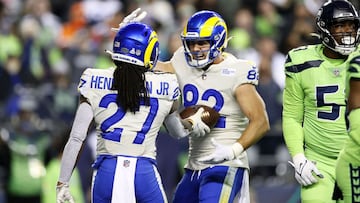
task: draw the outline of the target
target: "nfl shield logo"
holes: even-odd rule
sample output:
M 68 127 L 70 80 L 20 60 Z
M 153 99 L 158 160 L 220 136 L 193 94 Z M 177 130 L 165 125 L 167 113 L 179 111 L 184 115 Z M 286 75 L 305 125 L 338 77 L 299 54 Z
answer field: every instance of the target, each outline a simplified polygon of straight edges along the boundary
M 130 162 L 129 160 L 128 160 L 124 160 L 123 165 L 123 167 L 127 168 L 128 166 L 129 168 Z
M 340 75 L 340 70 L 339 69 L 335 69 L 334 68 L 333 73 L 336 77 Z

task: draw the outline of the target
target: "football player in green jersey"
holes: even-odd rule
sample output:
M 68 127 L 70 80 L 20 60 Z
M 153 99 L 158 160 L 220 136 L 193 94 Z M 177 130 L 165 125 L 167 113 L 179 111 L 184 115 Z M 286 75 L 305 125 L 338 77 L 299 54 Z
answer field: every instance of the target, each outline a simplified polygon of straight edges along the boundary
M 288 53 L 285 67 L 286 81 L 283 98 L 283 130 L 285 142 L 292 157 L 292 164 L 295 170 L 295 177 L 301 186 L 301 198 L 303 203 L 335 202 L 332 197 L 335 181 L 335 167 L 337 158 L 348 136 L 345 119 L 346 107 L 345 97 L 346 73 L 349 62 L 349 55 L 354 52 L 359 42 L 359 17 L 353 5 L 345 0 L 333 0 L 325 2 L 319 10 L 316 19 L 316 25 L 321 44 L 304 46 L 292 50 Z
M 347 85 L 348 85 L 346 90 L 348 101 L 348 107 L 349 116 L 348 114 L 349 126 L 349 137 L 345 144 L 344 149 L 340 152 L 337 163 L 336 170 L 336 180 L 339 187 L 341 189 L 344 200 L 345 203 L 349 203 L 360 202 L 360 183 L 359 185 L 360 176 L 360 124 L 359 126 L 360 120 L 360 55 L 356 55 L 350 62 L 350 65 L 347 74 Z

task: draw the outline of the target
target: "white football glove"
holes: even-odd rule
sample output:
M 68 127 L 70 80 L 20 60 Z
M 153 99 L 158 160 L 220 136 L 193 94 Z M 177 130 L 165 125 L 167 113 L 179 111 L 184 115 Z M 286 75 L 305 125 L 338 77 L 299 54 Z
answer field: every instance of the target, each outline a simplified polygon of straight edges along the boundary
M 69 189 L 69 185 L 67 184 L 62 184 L 57 186 L 56 187 L 56 195 L 57 203 L 65 203 L 67 200 L 70 203 L 75 203 L 75 202 L 71 194 Z
M 135 10 L 123 19 L 124 20 L 120 23 L 118 28 L 111 28 L 111 30 L 116 32 L 120 30 L 119 29 L 129 23 L 134 22 L 139 22 L 143 19 L 144 19 L 147 14 L 147 12 L 146 11 L 141 11 L 141 9 L 142 8 L 138 8 Z M 140 14 L 140 10 L 141 12 Z
M 313 172 L 318 178 L 323 178 L 323 176 L 317 168 L 315 164 L 317 164 L 316 163 L 309 160 L 302 154 L 298 154 L 293 157 L 293 163 L 289 161 L 290 164 L 294 167 L 295 171 L 295 178 L 300 185 L 304 186 L 308 186 L 318 182 L 317 178 L 313 176 Z
M 192 124 L 192 129 L 189 134 L 189 136 L 200 137 L 204 136 L 208 133 L 210 132 L 210 128 L 202 121 L 201 117 L 203 112 L 204 112 L 204 108 L 200 107 L 197 112 L 193 115 L 185 119 L 186 120 Z
M 224 145 L 217 143 L 215 139 L 213 137 L 211 140 L 212 145 L 215 146 L 215 151 L 211 154 L 202 158 L 201 158 L 197 161 L 207 164 L 217 164 L 234 159 L 241 154 L 244 150 L 243 146 L 240 143 L 236 142 L 234 144 L 230 145 Z

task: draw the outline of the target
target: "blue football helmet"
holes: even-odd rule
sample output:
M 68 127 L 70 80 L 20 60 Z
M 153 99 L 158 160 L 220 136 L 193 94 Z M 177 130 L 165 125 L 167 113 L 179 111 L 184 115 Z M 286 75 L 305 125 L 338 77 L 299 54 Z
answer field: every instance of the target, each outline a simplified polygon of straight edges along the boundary
M 142 23 L 136 22 L 132 22 L 134 23 L 129 23 L 120 28 L 115 37 L 113 43 L 113 52 L 107 52 L 111 54 L 113 60 L 121 61 L 133 64 L 140 66 L 144 66 L 148 70 L 153 69 L 158 59 L 159 55 L 159 44 L 157 35 L 155 31 L 147 25 Z
M 343 55 L 348 55 L 356 49 L 360 41 L 360 19 L 356 10 L 350 2 L 346 0 L 329 0 L 322 5 L 317 14 L 316 21 L 316 26 L 318 31 L 320 35 L 320 38 L 323 44 L 330 49 Z M 336 34 L 342 36 L 341 43 L 339 43 L 335 40 L 334 35 L 330 33 L 330 29 L 333 24 L 344 21 L 352 21 L 356 27 L 356 33 L 355 37 L 350 34 L 352 33 L 346 33 Z
M 228 33 L 226 23 L 218 13 L 211 11 L 204 10 L 197 12 L 191 16 L 186 25 L 181 35 L 182 42 L 184 47 L 185 57 L 189 66 L 197 68 L 203 68 L 214 61 L 219 55 L 223 52 L 227 45 L 227 39 Z M 198 54 L 191 51 L 188 45 L 195 41 L 208 41 L 210 44 L 210 48 L 207 52 L 206 58 L 198 60 L 195 56 Z

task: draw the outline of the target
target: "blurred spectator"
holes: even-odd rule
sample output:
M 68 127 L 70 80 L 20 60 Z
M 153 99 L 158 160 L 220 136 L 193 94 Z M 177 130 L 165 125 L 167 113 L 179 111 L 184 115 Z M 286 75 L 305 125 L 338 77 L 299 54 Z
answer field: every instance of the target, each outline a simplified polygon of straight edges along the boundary
M 259 83 L 256 88 L 263 99 L 265 103 L 271 128 L 269 132 L 255 145 L 248 150 L 249 160 L 252 166 L 252 175 L 270 178 L 272 173 L 274 175 L 274 169 L 278 163 L 276 159 L 272 159 L 262 160 L 262 156 L 273 156 L 275 157 L 278 146 L 281 146 L 283 142 L 281 135 L 282 135 L 281 123 L 282 107 L 282 90 L 284 86 L 285 76 L 283 69 L 283 65 L 285 61 L 285 56 L 277 50 L 276 41 L 270 37 L 262 36 L 256 42 L 255 48 L 250 48 L 239 52 L 239 57 L 241 57 L 255 62 L 259 70 Z
M 179 27 L 182 28 L 184 27 L 186 23 L 188 18 L 196 12 L 195 5 L 194 7 L 193 1 L 195 0 L 179 0 L 175 5 L 175 9 L 176 25 L 179 25 L 175 27 Z
M 255 33 L 254 30 L 254 18 L 253 14 L 250 9 L 246 7 L 242 7 L 236 11 L 236 14 L 234 19 L 235 21 L 235 26 L 231 29 L 229 31 L 229 35 L 231 38 L 229 41 L 228 47 L 230 52 L 235 52 L 240 49 L 240 50 L 248 48 L 252 45 L 252 41 Z
M 208 10 L 217 11 L 219 7 L 218 8 L 218 3 L 220 3 L 216 0 L 195 0 L 195 7 L 197 11 L 204 10 Z
M 228 28 L 234 27 L 235 25 L 235 20 L 234 18 L 235 14 L 240 7 L 241 7 L 242 1 L 236 0 L 217 0 L 217 6 L 215 11 L 217 11 L 223 18 L 227 24 Z
M 87 27 L 80 30 L 78 35 L 82 37 L 77 40 L 77 44 L 69 49 L 66 50 L 65 55 L 70 62 L 73 68 L 71 72 L 72 72 L 72 81 L 78 84 L 78 80 L 85 68 L 94 67 L 97 65 L 99 57 L 103 57 L 104 53 L 104 49 L 100 55 L 98 46 L 93 39 L 91 27 Z M 95 67 L 102 68 L 105 66 L 103 65 Z M 105 67 L 111 67 L 111 65 Z
M 14 25 L 14 20 L 10 17 L 9 12 L 4 3 L 0 1 L 0 54 L 0 86 L 3 88 L 0 92 L 0 105 L 4 103 L 13 91 L 14 86 L 20 82 L 18 74 L 20 69 L 20 65 L 19 56 L 21 55 L 22 49 L 21 41 L 17 35 L 17 27 L 15 23 Z M 3 108 L 0 108 L 2 110 L 3 110 Z
M 51 75 L 52 81 L 45 85 L 45 84 L 40 87 L 42 93 L 41 99 L 41 103 L 45 109 L 44 108 L 42 112 L 52 117 L 52 119 L 58 122 L 62 122 L 69 125 L 71 124 L 78 104 L 77 83 L 73 83 L 71 79 L 71 71 L 69 63 L 64 59 L 60 59 L 53 65 L 51 71 Z
M 5 203 L 7 202 L 6 191 L 10 170 L 10 151 L 9 147 L 5 141 L 7 138 L 6 136 L 8 135 L 7 131 L 5 129 L 1 128 L 0 131 L 0 202 Z
M 150 25 L 157 32 L 160 44 L 159 43 L 160 49 L 161 51 L 166 49 L 168 45 L 167 43 L 169 38 L 174 30 L 176 29 L 174 8 L 172 6 L 168 1 L 162 0 L 148 0 L 141 2 L 139 6 L 140 7 L 145 11 L 147 12 L 147 16 L 144 22 Z M 164 42 L 166 43 L 161 43 Z
M 274 131 L 274 130 L 281 131 L 281 125 L 282 103 L 282 87 L 277 82 L 273 76 L 277 74 L 281 75 L 281 78 L 284 79 L 285 77 L 283 72 L 275 73 L 275 69 L 272 64 L 275 57 L 273 57 L 274 50 L 275 44 L 273 40 L 269 38 L 264 38 L 261 40 L 259 40 L 259 46 L 261 46 L 261 50 L 265 50 L 260 52 L 260 61 L 258 65 L 260 78 L 259 79 L 259 83 L 256 88 L 257 90 L 264 100 L 268 114 L 270 125 L 272 126 L 271 130 Z M 267 51 L 271 51 L 268 55 Z M 286 58 L 280 57 L 284 60 Z M 284 82 L 281 84 L 284 85 Z
M 63 23 L 60 33 L 59 39 L 57 41 L 58 46 L 62 47 L 63 48 L 72 48 L 70 47 L 77 45 L 76 41 L 77 41 L 79 37 L 78 35 L 79 31 L 85 27 L 87 23 L 86 20 L 83 7 L 81 1 L 80 1 L 71 5 L 69 13 L 69 17 L 67 21 Z
M 60 35 L 61 25 L 62 27 L 60 18 L 53 13 L 51 9 L 50 0 L 27 0 L 25 6 L 25 15 L 22 21 L 28 18 L 31 18 L 37 21 L 39 24 L 41 32 L 41 37 L 37 40 L 40 40 L 42 45 L 45 46 L 53 45 Z
M 304 1 L 299 1 L 299 3 L 303 3 L 307 10 L 314 16 L 316 16 L 317 13 L 320 8 L 323 4 L 323 3 L 327 1 L 328 0 L 302 0 Z M 354 0 L 356 1 L 358 0 Z
M 7 198 L 9 203 L 21 203 L 26 202 L 39 203 L 40 199 L 42 179 L 46 172 L 44 166 L 45 150 L 47 147 L 50 139 L 48 126 L 43 120 L 39 118 L 36 112 L 38 106 L 33 95 L 27 94 L 22 94 L 17 97 L 16 110 L 11 118 L 11 121 L 10 125 L 2 130 L 1 137 L 10 149 L 9 158 L 10 161 L 8 182 L 6 184 Z
M 255 48 L 251 48 L 238 52 L 238 57 L 249 60 L 255 62 L 256 66 L 260 68 L 261 63 L 268 63 L 270 68 L 270 74 L 272 75 L 272 79 L 282 91 L 284 87 L 285 83 L 285 75 L 283 67 L 285 62 L 285 55 L 279 52 L 276 41 L 270 37 L 263 36 L 256 40 Z
M 20 84 L 21 84 L 21 81 L 19 73 L 21 68 L 20 59 L 18 56 L 13 55 L 9 55 L 2 65 L 0 62 L 0 87 L 1 85 L 2 89 L 0 92 L 0 104 L 3 103 L 3 104 L 7 101 L 10 96 L 14 91 L 15 87 Z
M 55 40 L 58 39 L 61 27 L 60 19 L 51 11 L 51 6 L 49 0 L 30 0 L 25 2 L 24 15 L 20 20 L 19 29 L 20 36 L 23 43 L 23 46 L 21 58 L 21 68 L 20 72 L 22 83 L 27 84 L 39 85 L 49 80 L 51 72 L 50 68 L 53 62 L 51 57 L 52 53 L 58 49 L 55 45 Z
M 105 0 L 107 1 L 101 0 L 84 0 L 86 1 L 82 1 L 82 4 L 83 14 L 87 22 L 91 24 L 95 24 L 99 22 L 105 21 L 105 20 L 110 18 L 114 15 L 120 10 L 121 10 L 123 6 L 122 1 L 116 0 Z
M 314 16 L 319 7 L 325 0 L 304 0 L 300 1 L 288 0 L 146 0 L 139 1 L 127 0 L 72 0 L 68 1 L 58 0 L 0 0 L 0 84 L 2 88 L 0 92 L 0 127 L 11 136 L 15 130 L 14 117 L 18 117 L 17 91 L 29 85 L 34 88 L 38 108 L 37 117 L 51 118 L 53 122 L 66 123 L 71 122 L 70 118 L 73 113 L 73 104 L 78 98 L 74 94 L 81 73 L 87 67 L 110 67 L 112 63 L 104 53 L 104 49 L 111 49 L 112 45 L 113 33 L 108 31 L 110 27 L 117 27 L 125 15 L 139 7 L 149 12 L 144 22 L 152 24 L 157 29 L 161 44 L 160 54 L 161 60 L 166 60 L 173 51 L 173 46 L 177 47 L 182 43 L 179 36 L 182 30 L 178 30 L 189 17 L 199 9 L 208 9 L 216 11 L 223 15 L 228 25 L 230 39 L 227 51 L 234 53 L 240 57 L 252 60 L 256 63 L 260 70 L 260 81 L 258 89 L 266 101 L 272 124 L 277 117 L 277 113 L 272 113 L 282 101 L 271 91 L 278 92 L 276 86 L 283 88 L 283 69 L 284 53 L 291 49 L 302 45 L 315 43 L 318 39 L 310 35 L 314 30 Z M 87 192 L 91 174 L 83 169 L 88 167 L 92 159 L 84 155 L 92 156 L 85 147 L 81 160 L 80 173 L 83 189 Z M 6 174 L 7 160 L 6 150 L 11 142 L 0 142 L 0 201 L 1 203 L 1 184 L 6 183 L 7 176 L 1 174 Z M 179 179 L 166 171 L 166 162 L 163 167 L 158 170 L 166 172 L 164 183 L 171 183 Z M 181 155 L 169 154 L 165 146 L 164 150 L 159 149 L 159 156 L 166 157 L 170 155 L 180 159 Z M 358 10 L 360 4 L 358 0 L 350 0 Z M 172 191 L 170 185 L 166 192 Z M 170 142 L 173 147 L 177 142 Z M 264 178 L 269 178 L 270 171 Z M 264 38 L 272 38 L 271 42 Z M 276 129 L 276 125 L 272 125 L 272 129 Z M 262 156 L 257 161 L 262 162 Z M 6 178 L 3 183 L 1 177 Z M 1 173 L 4 167 L 5 173 Z
M 8 22 L 8 17 L 10 17 L 5 15 L 5 13 L 0 12 L 0 45 L 1 43 L 0 50 L 0 65 L 6 63 L 7 58 L 10 56 L 20 56 L 22 49 L 21 41 L 18 35 L 18 29 L 17 24 L 16 24 L 12 22 Z M 1 0 L 0 2 L 0 10 L 1 8 Z
M 48 82 L 50 79 L 51 70 L 51 66 L 53 62 L 51 57 L 54 53 L 58 51 L 58 47 L 52 46 L 54 45 L 52 40 L 47 40 L 46 34 L 43 35 L 39 33 L 46 33 L 41 25 L 38 20 L 32 17 L 27 16 L 21 19 L 20 28 L 20 35 L 23 42 L 23 51 L 21 57 L 21 68 L 20 72 L 22 83 L 28 85 L 28 84 L 38 86 L 45 82 Z
M 7 13 L 10 17 L 15 18 L 22 14 L 24 7 L 24 2 L 21 0 L 2 0 L 2 1 L 6 8 L 7 12 Z M 15 20 L 14 18 L 13 20 Z
M 271 37 L 261 37 L 256 44 L 256 49 L 251 49 L 245 54 L 240 55 L 247 59 L 254 61 L 259 69 L 259 73 L 260 77 L 258 86 L 256 88 L 263 99 L 265 103 L 271 128 L 265 137 L 257 143 L 253 149 L 249 151 L 250 154 L 254 153 L 258 150 L 259 155 L 275 155 L 275 153 L 277 146 L 281 145 L 283 141 L 281 138 L 282 132 L 281 124 L 282 108 L 282 91 L 284 86 L 285 76 L 283 68 L 283 64 L 285 63 L 285 56 L 277 50 L 276 42 Z M 258 162 L 261 158 L 257 157 L 255 161 L 254 159 L 250 160 L 253 164 Z M 277 164 L 276 160 L 272 160 L 273 167 Z M 264 172 L 264 174 L 271 174 L 272 170 Z M 266 168 L 267 171 L 270 168 Z
M 178 47 L 182 46 L 182 42 L 180 36 L 181 31 L 180 30 L 178 31 L 176 33 L 176 31 L 170 34 L 168 39 L 167 42 L 167 46 L 163 48 L 160 52 L 159 60 L 164 61 L 171 59 L 170 58 L 173 54 L 178 48 Z
M 283 21 L 282 17 L 277 11 L 275 6 L 268 0 L 260 0 L 257 6 L 257 13 L 255 16 L 255 28 L 258 36 L 266 36 L 271 37 L 277 40 L 279 40 L 278 38 L 282 37 L 280 30 L 281 26 L 283 25 Z
M 41 203 L 52 203 L 56 202 L 56 187 L 54 187 L 57 183 L 58 175 L 60 171 L 60 165 L 62 153 L 63 148 L 64 148 L 70 133 L 69 127 L 62 126 L 63 129 L 59 128 L 60 133 L 54 138 L 57 138 L 52 140 L 50 147 L 51 150 L 54 154 L 46 165 L 46 174 L 43 179 L 42 184 Z M 77 168 L 75 168 L 72 177 L 70 181 L 71 186 L 70 187 L 71 194 L 72 194 L 76 203 L 85 203 L 79 172 Z
M 288 7 L 291 7 L 291 5 L 293 2 L 293 0 L 269 0 L 273 5 L 282 10 L 286 10 L 290 8 Z
M 315 23 L 314 21 L 315 17 L 307 8 L 304 4 L 299 2 L 295 5 L 293 18 L 293 22 L 291 23 L 291 27 L 289 28 L 289 32 L 285 38 L 284 41 L 285 41 L 283 49 L 283 52 L 286 53 L 293 48 L 309 44 L 315 44 L 318 39 L 315 37 L 311 36 L 311 33 L 315 33 L 316 32 Z

